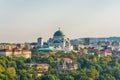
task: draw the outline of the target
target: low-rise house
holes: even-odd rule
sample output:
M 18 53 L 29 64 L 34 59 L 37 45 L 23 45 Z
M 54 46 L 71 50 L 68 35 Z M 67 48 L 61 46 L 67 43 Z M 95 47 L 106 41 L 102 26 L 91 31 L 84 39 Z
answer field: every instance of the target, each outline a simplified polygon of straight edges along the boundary
M 22 50 L 22 54 L 21 55 L 25 58 L 31 58 L 31 54 L 32 54 L 30 50 Z
M 67 58 L 62 58 L 64 59 L 60 58 L 57 58 L 56 61 L 61 63 L 58 64 L 58 70 L 61 71 L 68 71 L 77 70 L 78 68 L 78 64 L 75 63 L 71 60 L 73 59 Z M 62 60 L 63 60 L 63 61 L 62 62 Z
M 79 69 L 78 68 L 78 64 L 76 63 L 60 63 L 58 66 L 58 70 L 61 71 L 71 71 Z
M 72 63 L 72 59 L 68 58 L 63 58 L 64 61 L 68 63 Z M 63 59 L 61 58 L 57 58 L 56 61 L 59 62 Z
M 8 46 L 8 50 L 12 50 L 16 48 L 16 45 L 14 44 L 9 44 Z
M 60 71 L 65 71 L 70 69 L 68 68 L 66 63 L 62 63 L 64 64 L 59 64 L 58 67 L 59 72 Z
M 37 75 L 39 76 L 43 76 L 45 71 L 46 72 L 47 72 L 49 68 L 49 65 L 45 63 L 41 63 L 43 64 L 35 64 L 34 66 L 37 71 Z
M 74 44 L 73 46 L 73 50 L 80 50 L 82 47 L 82 50 L 85 46 L 81 44 Z
M 102 50 L 101 49 L 100 54 L 101 57 L 108 56 L 112 56 L 112 51 L 108 49 L 104 49 L 106 50 Z
M 79 69 L 78 68 L 78 64 L 76 63 L 71 63 L 73 64 L 69 64 L 69 70 L 71 71 Z
M 14 56 L 20 55 L 22 52 L 22 50 L 13 50 Z
M 88 49 L 83 49 L 81 50 L 82 54 L 88 54 Z
M 38 72 L 47 72 L 49 67 L 49 65 L 45 63 L 41 63 L 43 64 L 35 64 L 35 67 Z
M 5 56 L 18 57 L 31 58 L 31 51 L 29 50 L 7 50 L 3 49 L 5 50 L 0 50 L 0 56 Z
M 13 56 L 16 57 L 22 57 L 27 58 L 31 58 L 31 51 L 29 50 L 14 50 L 13 52 Z
M 79 50 L 79 46 L 77 45 L 73 45 L 73 50 Z
M 6 49 L 7 50 L 11 50 L 17 47 L 16 46 L 15 44 L 5 43 L 0 43 L 0 48 L 1 50 Z
M 43 76 L 45 72 L 47 72 L 49 68 L 49 64 L 43 63 L 39 64 L 35 63 L 26 63 L 27 66 L 32 67 L 36 69 L 37 75 L 38 77 Z
M 0 50 L 0 56 L 13 56 L 13 54 L 12 50 Z

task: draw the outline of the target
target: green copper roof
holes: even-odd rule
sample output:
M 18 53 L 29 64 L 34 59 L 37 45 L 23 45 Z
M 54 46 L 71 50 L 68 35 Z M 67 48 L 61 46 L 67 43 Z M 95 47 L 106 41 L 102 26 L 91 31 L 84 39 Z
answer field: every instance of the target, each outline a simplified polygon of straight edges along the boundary
M 42 51 L 52 51 L 54 49 L 50 48 L 40 48 L 37 50 Z
M 55 32 L 54 35 L 55 36 L 64 36 L 63 32 L 60 30 L 59 30 Z

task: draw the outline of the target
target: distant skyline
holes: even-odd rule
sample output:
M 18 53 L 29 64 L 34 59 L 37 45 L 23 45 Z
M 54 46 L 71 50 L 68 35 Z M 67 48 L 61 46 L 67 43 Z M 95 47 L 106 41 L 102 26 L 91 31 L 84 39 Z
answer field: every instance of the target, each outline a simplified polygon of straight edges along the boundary
M 59 26 L 61 29 L 67 37 L 71 39 L 83 37 L 103 37 L 116 36 L 120 36 L 120 0 L 0 0 L 0 42 L 9 42 L 13 43 L 14 41 L 15 43 L 22 42 L 33 42 L 37 41 L 37 38 L 42 36 L 45 41 L 48 40 L 49 37 L 53 37 L 54 32 L 58 30 Z

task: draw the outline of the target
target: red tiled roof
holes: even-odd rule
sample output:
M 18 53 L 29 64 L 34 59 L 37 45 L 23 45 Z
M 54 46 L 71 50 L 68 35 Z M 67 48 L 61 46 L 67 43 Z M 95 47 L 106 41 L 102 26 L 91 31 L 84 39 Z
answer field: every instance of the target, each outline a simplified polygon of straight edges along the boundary
M 12 52 L 12 50 L 0 50 L 0 52 Z
M 22 52 L 32 52 L 29 50 L 22 50 Z
M 6 50 L 6 52 L 14 52 L 11 50 Z
M 63 58 L 65 61 L 71 61 L 71 59 L 69 58 Z M 57 61 L 60 61 L 62 58 L 57 58 Z
M 21 52 L 21 50 L 15 50 L 12 52 Z
M 50 66 L 48 64 L 44 63 L 42 64 L 36 64 L 35 67 L 42 66 L 40 67 Z
M 106 49 L 105 52 L 108 53 L 112 53 L 112 51 L 108 49 Z
M 69 58 L 64 58 L 65 61 L 71 61 L 71 59 Z

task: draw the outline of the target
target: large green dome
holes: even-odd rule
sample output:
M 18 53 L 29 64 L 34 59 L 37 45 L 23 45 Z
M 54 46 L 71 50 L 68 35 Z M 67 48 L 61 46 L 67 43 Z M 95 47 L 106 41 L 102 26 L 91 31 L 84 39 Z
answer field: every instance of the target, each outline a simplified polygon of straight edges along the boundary
M 60 30 L 59 30 L 55 32 L 54 35 L 55 36 L 64 36 L 63 32 Z

